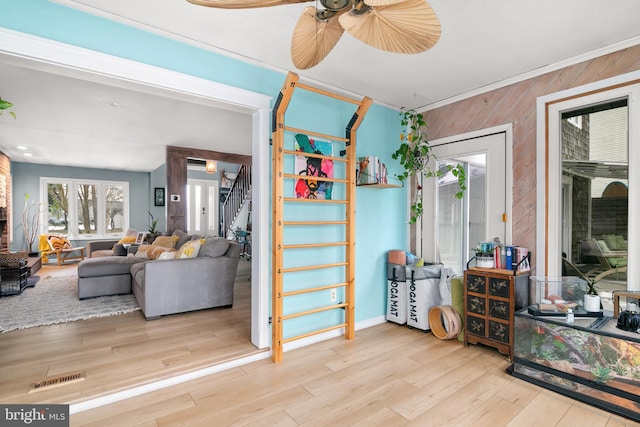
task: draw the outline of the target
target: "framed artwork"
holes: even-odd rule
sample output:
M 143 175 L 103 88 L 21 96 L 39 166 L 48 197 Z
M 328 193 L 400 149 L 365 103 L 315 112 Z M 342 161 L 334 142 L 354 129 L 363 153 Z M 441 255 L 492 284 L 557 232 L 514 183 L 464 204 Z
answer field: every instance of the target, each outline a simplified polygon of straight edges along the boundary
M 154 197 L 154 205 L 157 206 L 165 206 L 165 190 L 166 189 L 157 187 L 155 188 Z
M 138 232 L 136 238 L 135 244 L 139 245 L 143 243 L 145 239 L 146 233 L 147 232 Z
M 311 139 L 307 135 L 301 134 L 295 134 L 295 151 L 300 153 L 295 155 L 295 170 L 297 175 L 307 175 L 306 179 L 297 179 L 295 185 L 296 198 L 331 200 L 333 183 L 326 181 L 314 179 L 314 177 L 329 178 L 333 178 L 333 161 L 328 159 L 323 159 L 305 156 L 304 153 L 320 154 L 330 156 L 332 155 L 332 142 Z

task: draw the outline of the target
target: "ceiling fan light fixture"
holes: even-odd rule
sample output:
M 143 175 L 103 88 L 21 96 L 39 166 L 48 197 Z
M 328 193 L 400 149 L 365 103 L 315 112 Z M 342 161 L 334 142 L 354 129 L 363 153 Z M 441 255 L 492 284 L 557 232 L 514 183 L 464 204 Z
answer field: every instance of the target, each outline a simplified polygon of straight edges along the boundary
M 345 8 L 351 4 L 351 0 L 320 0 L 320 3 L 324 8 L 332 11 L 336 11 L 341 10 Z

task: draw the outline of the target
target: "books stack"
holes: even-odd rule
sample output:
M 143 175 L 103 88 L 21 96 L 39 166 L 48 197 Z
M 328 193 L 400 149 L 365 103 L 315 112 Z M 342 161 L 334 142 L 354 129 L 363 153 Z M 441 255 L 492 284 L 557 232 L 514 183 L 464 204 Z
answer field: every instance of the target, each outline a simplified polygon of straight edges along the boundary
M 520 271 L 531 271 L 529 250 L 524 247 L 509 245 L 497 245 L 494 250 L 495 250 L 494 259 L 495 257 L 495 268 Z
M 388 175 L 386 165 L 380 161 L 377 156 L 367 156 L 358 158 L 358 165 L 356 183 L 359 185 L 386 183 L 388 182 Z

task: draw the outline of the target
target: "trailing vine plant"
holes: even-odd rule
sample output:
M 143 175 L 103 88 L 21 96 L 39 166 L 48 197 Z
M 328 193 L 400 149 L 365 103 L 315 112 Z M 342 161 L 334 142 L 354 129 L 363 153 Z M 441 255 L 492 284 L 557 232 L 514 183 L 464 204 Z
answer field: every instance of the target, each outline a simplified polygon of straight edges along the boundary
M 10 102 L 6 100 L 3 100 L 0 96 L 0 114 L 1 116 L 4 110 L 8 110 L 13 107 L 13 104 Z M 13 111 L 9 111 L 9 114 L 12 115 L 13 118 L 16 119 L 16 116 L 14 112 Z
M 401 133 L 400 138 L 401 143 L 397 150 L 392 154 L 392 159 L 399 159 L 401 165 L 405 168 L 404 172 L 395 177 L 402 182 L 410 182 L 411 178 L 416 179 L 416 188 L 412 198 L 410 223 L 414 225 L 424 212 L 423 202 L 423 179 L 433 177 L 438 178 L 449 172 L 457 179 L 458 189 L 455 197 L 461 199 L 466 189 L 466 174 L 462 165 L 440 164 L 429 143 L 426 136 L 426 124 L 423 115 L 412 109 L 408 110 L 403 109 L 400 113 L 402 127 L 407 130 Z

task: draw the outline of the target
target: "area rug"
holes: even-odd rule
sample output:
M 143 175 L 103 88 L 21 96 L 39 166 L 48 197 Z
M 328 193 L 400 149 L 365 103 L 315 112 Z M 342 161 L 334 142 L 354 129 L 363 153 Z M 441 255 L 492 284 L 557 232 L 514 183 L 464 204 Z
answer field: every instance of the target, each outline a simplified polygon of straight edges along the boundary
M 77 284 L 78 276 L 65 276 L 63 277 L 47 277 L 40 280 L 32 287 L 26 288 L 21 294 L 0 298 L 0 332 L 7 332 L 12 330 L 29 328 L 97 317 L 104 317 L 136 311 L 140 308 L 133 294 L 92 298 L 80 301 L 78 297 Z

